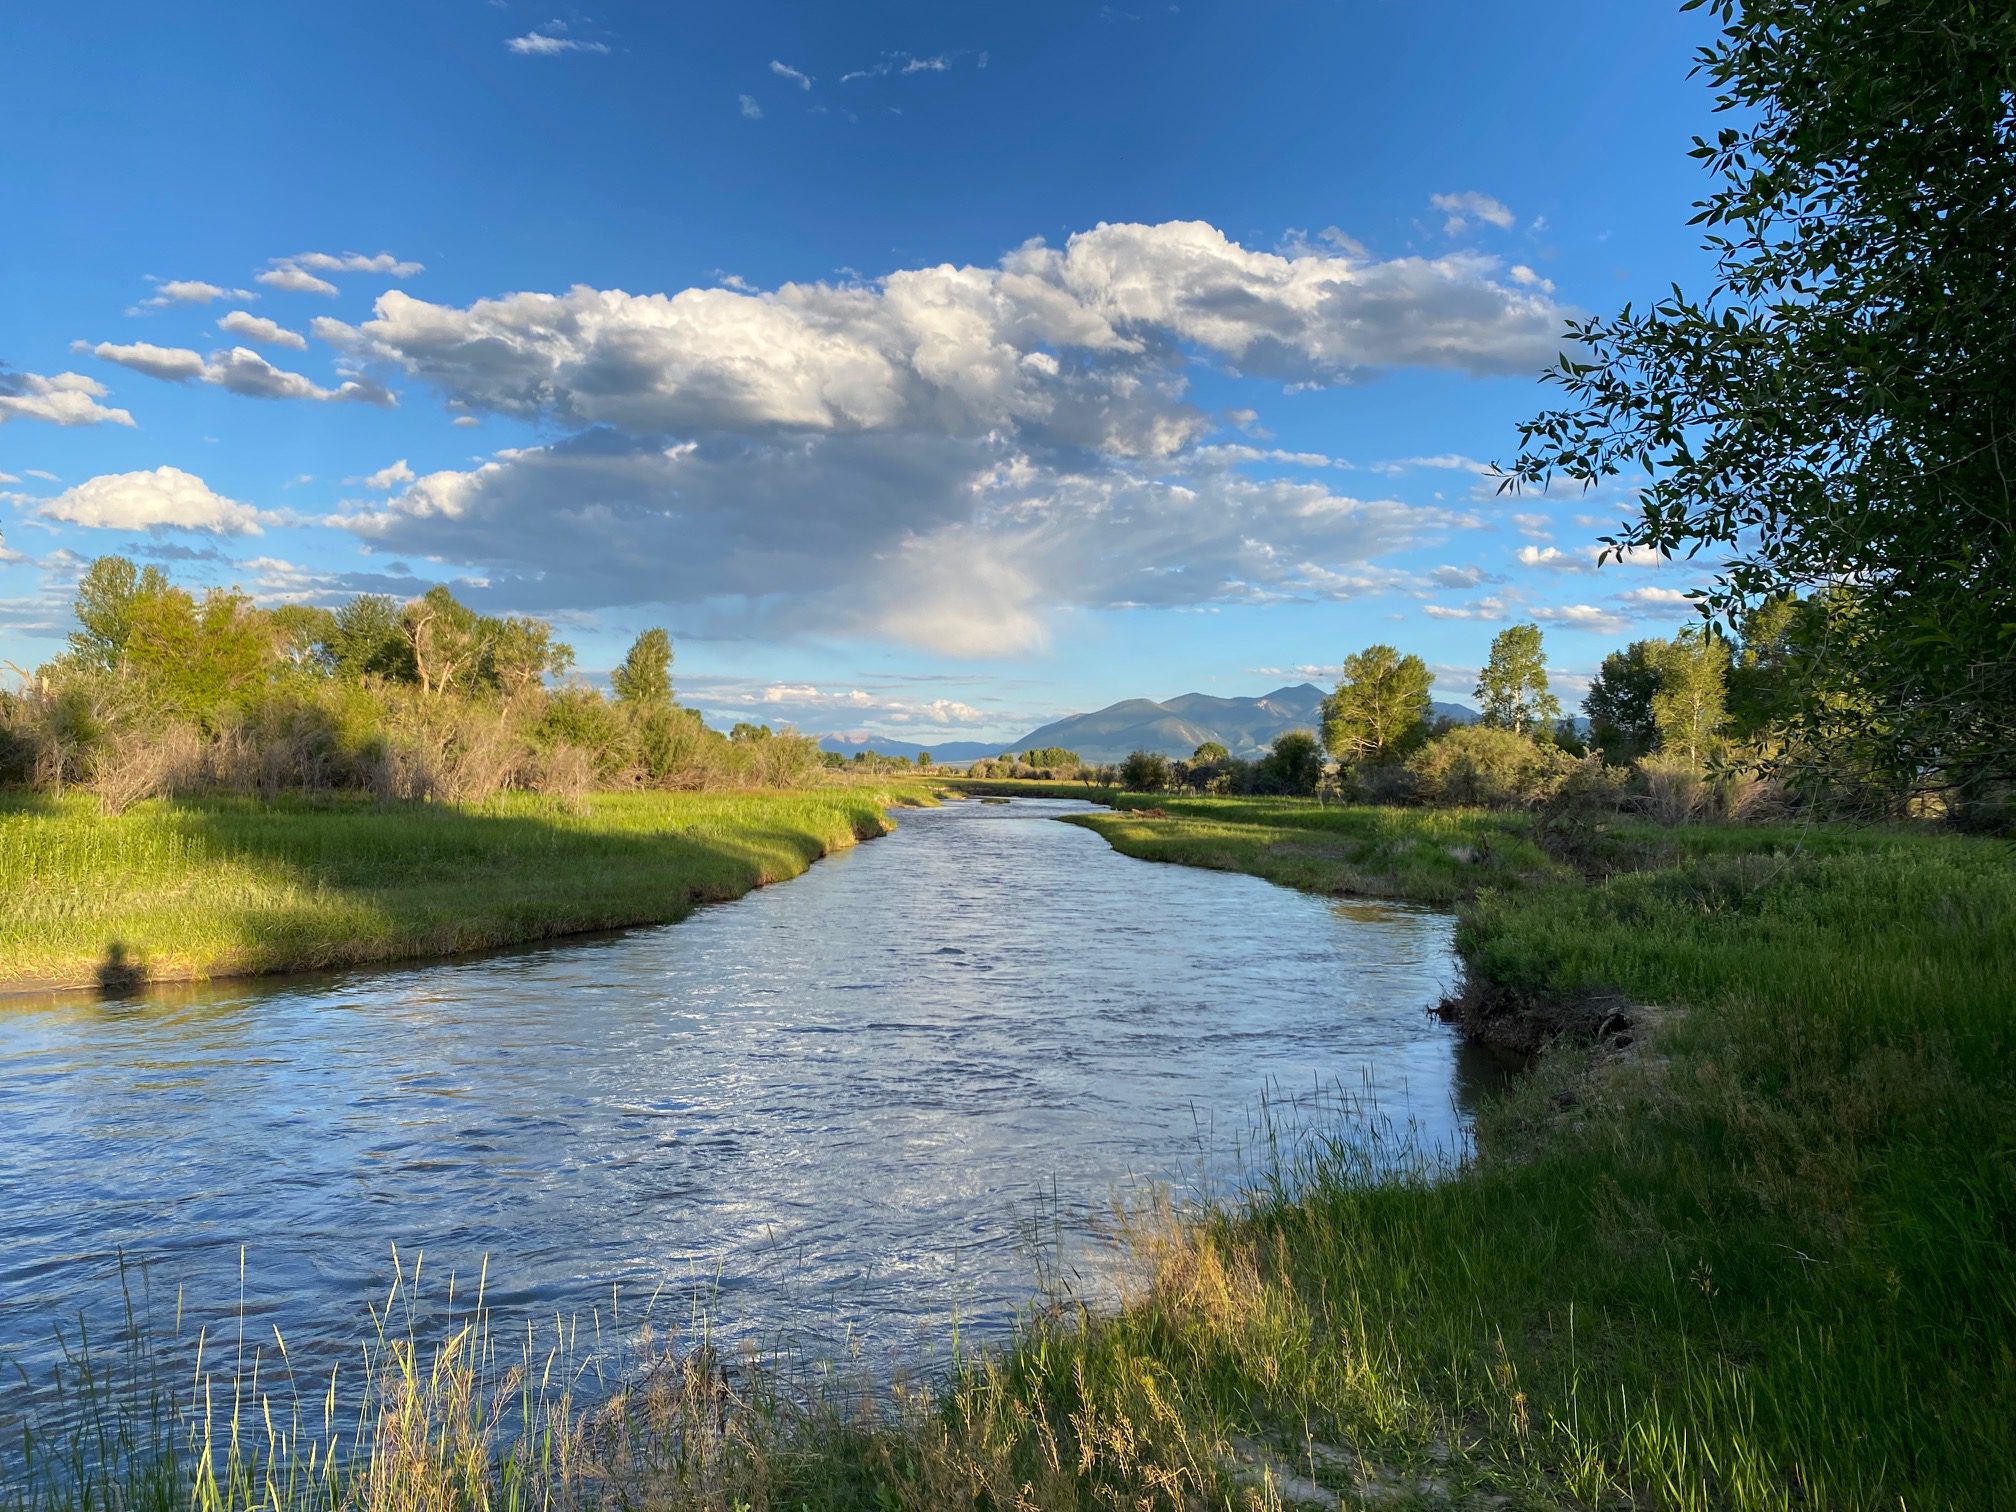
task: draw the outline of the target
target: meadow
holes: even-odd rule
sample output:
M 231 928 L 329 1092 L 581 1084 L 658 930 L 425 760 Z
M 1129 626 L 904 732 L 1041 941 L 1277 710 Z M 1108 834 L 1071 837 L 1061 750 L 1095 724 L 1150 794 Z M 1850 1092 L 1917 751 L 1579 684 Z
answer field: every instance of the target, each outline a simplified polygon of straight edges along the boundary
M 470 804 L 379 803 L 356 793 L 262 799 L 226 795 L 149 801 L 111 817 L 87 796 L 0 795 L 0 991 L 127 985 L 444 955 L 593 930 L 676 920 L 697 906 L 797 875 L 821 855 L 887 831 L 886 803 L 930 801 L 927 793 L 840 784 L 792 791 L 603 792 L 568 801 L 513 792 Z

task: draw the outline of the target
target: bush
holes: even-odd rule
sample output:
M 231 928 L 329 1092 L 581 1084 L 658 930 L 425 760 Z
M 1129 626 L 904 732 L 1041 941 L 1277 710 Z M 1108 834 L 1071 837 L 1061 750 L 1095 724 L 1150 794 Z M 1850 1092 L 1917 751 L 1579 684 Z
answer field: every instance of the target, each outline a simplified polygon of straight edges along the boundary
M 1506 730 L 1480 725 L 1454 727 L 1431 740 L 1411 757 L 1406 766 L 1418 800 L 1425 803 L 1510 808 L 1530 807 L 1553 797 L 1563 786 L 1577 761 L 1560 750 Z
M 1161 754 L 1138 749 L 1129 755 L 1121 765 L 1118 773 L 1120 785 L 1130 791 L 1153 793 L 1163 791 L 1170 785 L 1171 767 L 1169 759 Z

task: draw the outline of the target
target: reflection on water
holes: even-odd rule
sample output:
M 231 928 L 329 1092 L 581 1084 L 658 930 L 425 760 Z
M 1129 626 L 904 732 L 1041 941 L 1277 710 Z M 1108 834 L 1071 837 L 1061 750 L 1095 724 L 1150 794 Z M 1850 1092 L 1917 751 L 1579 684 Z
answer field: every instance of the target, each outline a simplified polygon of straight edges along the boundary
M 670 926 L 448 963 L 0 1009 L 0 1352 L 33 1358 L 60 1319 L 116 1304 L 119 1252 L 146 1267 L 157 1298 L 182 1289 L 200 1318 L 237 1311 L 240 1245 L 248 1246 L 246 1316 L 280 1321 L 296 1355 L 348 1349 L 389 1276 L 391 1245 L 472 1277 L 487 1253 L 494 1306 L 549 1317 L 624 1295 L 708 1288 L 717 1314 L 808 1343 L 910 1349 L 957 1317 L 963 1332 L 1000 1330 L 1030 1296 L 1032 1219 L 1067 1237 L 1135 1182 L 1192 1182 L 1252 1152 L 1261 1098 L 1291 1106 L 1324 1089 L 1377 1107 L 1435 1148 L 1458 1149 L 1474 1078 L 1449 1031 L 1424 1012 L 1453 976 L 1448 917 L 1413 908 L 1331 903 L 1239 876 L 1130 861 L 1085 829 L 1045 821 L 1067 805 L 1020 800 L 903 814 L 898 834 L 822 862 L 803 878 Z

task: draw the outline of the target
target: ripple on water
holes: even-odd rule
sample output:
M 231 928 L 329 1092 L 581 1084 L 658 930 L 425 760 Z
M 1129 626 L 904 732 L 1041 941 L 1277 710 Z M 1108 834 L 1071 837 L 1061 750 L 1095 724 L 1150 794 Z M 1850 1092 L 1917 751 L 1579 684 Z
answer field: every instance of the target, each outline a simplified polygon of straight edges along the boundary
M 1382 1111 L 1453 1151 L 1465 1126 L 1454 1042 L 1424 1011 L 1453 977 L 1448 917 L 1409 907 L 1323 901 L 1240 876 L 1130 861 L 1085 829 L 1048 822 L 1062 805 L 1021 801 L 903 813 L 896 835 L 825 860 L 800 879 L 670 925 L 452 963 L 183 989 L 173 1001 L 47 1002 L 0 1010 L 0 1349 L 33 1363 L 59 1320 L 118 1304 L 118 1252 L 150 1267 L 153 1292 L 222 1316 L 237 1306 L 239 1245 L 247 1246 L 247 1312 L 282 1325 L 296 1358 L 347 1354 L 389 1281 L 391 1246 L 472 1281 L 489 1253 L 489 1300 L 506 1314 L 584 1310 L 662 1290 L 680 1320 L 699 1297 L 737 1323 L 810 1341 L 909 1349 L 959 1316 L 962 1331 L 1005 1327 L 1030 1295 L 1036 1237 L 1078 1229 L 1132 1183 L 1222 1177 L 1256 1138 L 1261 1096 L 1307 1107 L 1312 1088 L 1376 1089 Z

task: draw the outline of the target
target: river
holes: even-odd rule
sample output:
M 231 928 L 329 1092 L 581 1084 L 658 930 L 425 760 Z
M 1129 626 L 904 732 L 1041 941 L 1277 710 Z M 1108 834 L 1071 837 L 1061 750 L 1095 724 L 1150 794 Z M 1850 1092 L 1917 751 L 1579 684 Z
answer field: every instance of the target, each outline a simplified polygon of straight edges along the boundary
M 489 1256 L 488 1299 L 501 1315 L 553 1318 L 659 1293 L 683 1320 L 697 1295 L 723 1328 L 893 1360 L 961 1330 L 998 1336 L 1028 1303 L 1045 1253 L 1071 1255 L 1117 1195 L 1235 1181 L 1270 1116 L 1389 1120 L 1429 1150 L 1461 1151 L 1476 1069 L 1428 1008 L 1454 977 L 1449 916 L 1415 907 L 1335 903 L 1237 875 L 1140 863 L 1053 815 L 1078 805 L 1019 800 L 902 812 L 897 833 L 819 862 L 806 876 L 673 924 L 460 960 L 223 984 L 121 1000 L 45 999 L 0 1005 L 0 1353 L 37 1368 L 59 1323 L 117 1306 L 122 1266 L 154 1299 L 225 1327 L 241 1310 L 256 1334 L 278 1323 L 297 1354 L 348 1356 L 392 1274 L 391 1246 L 468 1280 Z

